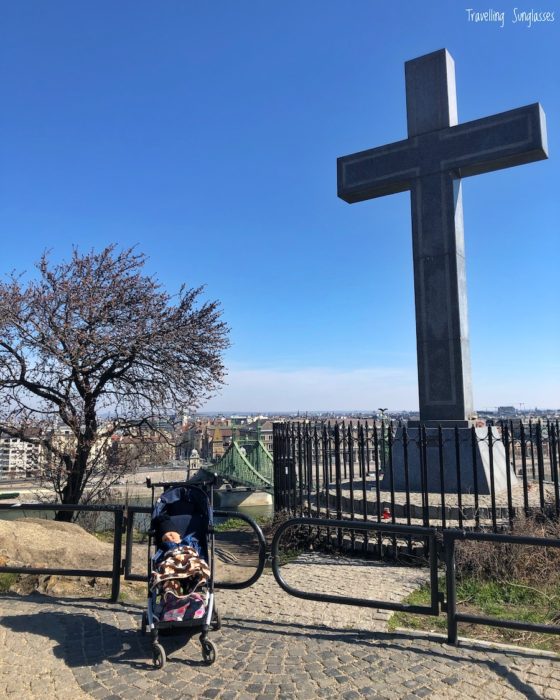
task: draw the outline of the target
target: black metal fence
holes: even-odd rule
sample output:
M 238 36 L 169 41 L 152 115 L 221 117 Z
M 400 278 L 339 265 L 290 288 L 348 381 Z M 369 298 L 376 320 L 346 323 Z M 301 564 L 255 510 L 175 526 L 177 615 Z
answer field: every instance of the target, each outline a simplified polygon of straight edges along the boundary
M 18 503 L 16 504 L 0 504 L 0 511 L 39 512 L 47 512 L 70 511 L 80 513 L 110 513 L 114 516 L 113 527 L 114 534 L 113 541 L 112 568 L 102 570 L 23 566 L 0 566 L 0 573 L 7 573 L 68 576 L 75 577 L 84 576 L 111 579 L 111 602 L 116 602 L 119 597 L 122 576 L 125 580 L 140 581 L 148 581 L 147 574 L 136 574 L 132 572 L 132 555 L 136 516 L 143 516 L 149 524 L 151 508 L 144 506 L 106 505 L 91 505 L 39 503 Z M 264 536 L 260 527 L 251 517 L 238 512 L 214 509 L 215 518 L 242 520 L 254 530 L 258 547 L 258 556 L 255 571 L 246 580 L 234 582 L 228 581 L 215 581 L 215 587 L 225 589 L 242 589 L 251 586 L 261 575 L 264 569 L 266 560 L 266 546 Z M 148 568 L 147 559 L 150 555 L 147 541 L 145 545 L 146 561 L 146 572 Z M 125 558 L 122 557 L 123 535 L 125 539 Z M 84 552 L 84 560 L 87 560 L 87 552 Z
M 458 623 L 463 622 L 500 628 L 559 635 L 560 627 L 556 624 L 531 623 L 526 620 L 503 619 L 459 612 L 456 591 L 456 565 L 455 560 L 457 540 L 485 541 L 494 544 L 506 543 L 523 546 L 560 548 L 560 539 L 547 537 L 531 537 L 489 532 L 476 532 L 449 528 L 442 533 L 433 527 L 418 527 L 388 523 L 366 523 L 355 520 L 343 520 L 301 517 L 287 520 L 276 530 L 272 544 L 272 570 L 278 584 L 289 594 L 299 598 L 322 602 L 406 612 L 423 615 L 436 616 L 446 612 L 447 620 L 447 639 L 450 644 L 458 644 Z M 285 537 L 293 529 L 303 530 L 308 543 L 332 531 L 333 538 L 327 535 L 327 539 L 336 539 L 340 531 L 372 531 L 385 538 L 421 539 L 428 542 L 429 590 L 429 605 L 327 594 L 319 591 L 297 589 L 288 583 L 281 569 L 283 549 L 286 545 Z M 303 545 L 300 557 L 313 551 Z M 444 590 L 440 591 L 439 577 L 444 574 Z M 439 558 L 444 564 L 443 568 L 438 565 Z
M 521 422 L 505 421 L 490 426 L 466 428 L 419 425 L 412 427 L 389 421 L 374 421 L 370 419 L 351 422 L 290 422 L 274 424 L 274 462 L 275 510 L 286 510 L 296 516 L 360 519 L 366 522 L 387 522 L 428 527 L 510 530 L 519 516 L 538 513 L 560 516 L 559 466 L 560 460 L 559 421 L 555 420 Z
M 89 576 L 97 578 L 111 578 L 111 592 L 110 601 L 117 602 L 120 591 L 121 559 L 122 539 L 124 527 L 124 506 L 117 505 L 89 506 L 74 504 L 50 504 L 38 503 L 22 504 L 18 503 L 14 505 L 0 504 L 0 512 L 10 510 L 39 512 L 50 511 L 68 511 L 82 513 L 112 513 L 114 517 L 114 530 L 112 568 L 104 570 L 82 569 L 71 569 L 47 567 L 13 566 L 0 566 L 0 573 L 16 573 L 42 575 L 81 576 Z M 84 552 L 84 557 L 87 561 L 87 552 Z
M 296 597 L 328 603 L 339 603 L 349 605 L 438 616 L 440 603 L 443 599 L 438 590 L 438 559 L 436 541 L 437 529 L 391 524 L 314 518 L 294 518 L 283 523 L 275 532 L 271 547 L 272 570 L 278 584 L 288 593 Z M 365 533 L 374 532 L 380 537 L 404 538 L 408 540 L 417 539 L 427 542 L 428 562 L 430 573 L 430 605 L 426 606 L 382 600 L 376 600 L 338 595 L 332 595 L 296 589 L 287 582 L 281 572 L 281 545 L 283 537 L 290 529 L 303 527 L 308 540 L 331 539 L 331 531 L 335 540 L 340 540 L 342 532 L 347 531 L 355 535 L 356 531 L 364 533 L 363 541 L 368 541 Z M 338 586 L 342 582 L 337 581 Z
M 310 600 L 436 616 L 443 612 L 447 613 L 448 642 L 457 644 L 457 623 L 464 622 L 521 630 L 560 634 L 560 626 L 469 615 L 457 611 L 455 571 L 455 545 L 457 540 L 473 540 L 545 547 L 560 547 L 560 540 L 556 538 L 537 538 L 486 532 L 475 532 L 449 528 L 442 535 L 435 527 L 413 526 L 391 522 L 367 522 L 358 520 L 315 518 L 305 516 L 286 521 L 276 530 L 271 549 L 273 573 L 279 585 L 291 595 Z M 308 536 L 313 529 L 317 537 L 333 531 L 334 539 L 340 541 L 343 532 L 349 532 L 351 539 L 357 532 L 362 532 L 362 543 L 368 543 L 368 537 L 398 540 L 419 540 L 427 543 L 430 593 L 430 605 L 418 605 L 389 601 L 347 597 L 297 589 L 286 582 L 281 570 L 281 546 L 283 538 L 290 529 L 304 527 Z M 12 505 L 0 504 L 0 511 L 11 509 L 31 511 L 70 510 L 78 512 L 108 512 L 114 515 L 113 565 L 111 569 L 103 570 L 0 566 L 0 573 L 52 574 L 68 576 L 92 576 L 111 579 L 111 601 L 118 601 L 121 576 L 129 580 L 146 581 L 148 576 L 132 573 L 131 568 L 135 516 L 149 516 L 150 508 L 142 506 L 127 507 L 119 505 L 89 506 L 50 504 L 22 504 Z M 216 582 L 216 588 L 245 589 L 256 582 L 264 570 L 266 554 L 264 537 L 260 528 L 249 516 L 236 512 L 214 510 L 216 517 L 241 519 L 250 525 L 257 535 L 259 552 L 257 569 L 247 580 L 240 582 Z M 442 571 L 437 564 L 441 558 L 445 565 L 445 593 L 439 590 L 438 574 Z M 122 558 L 123 534 L 126 538 L 125 559 Z
M 486 541 L 496 544 L 503 543 L 514 544 L 522 546 L 534 546 L 560 548 L 560 542 L 559 538 L 518 536 L 497 533 L 469 532 L 458 530 L 448 530 L 443 533 L 443 551 L 445 563 L 446 583 L 446 602 L 444 607 L 447 614 L 447 625 L 448 643 L 457 645 L 458 637 L 457 623 L 461 622 L 524 631 L 560 635 L 560 626 L 551 624 L 533 623 L 523 620 L 506 619 L 461 613 L 457 611 L 456 580 L 455 547 L 457 540 Z

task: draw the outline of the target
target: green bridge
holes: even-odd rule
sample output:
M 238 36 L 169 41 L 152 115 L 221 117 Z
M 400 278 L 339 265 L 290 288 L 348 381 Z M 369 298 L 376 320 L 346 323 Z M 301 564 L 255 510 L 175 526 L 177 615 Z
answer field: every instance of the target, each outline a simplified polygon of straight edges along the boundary
M 261 439 L 255 440 L 242 440 L 234 439 L 223 456 L 211 466 L 211 469 L 221 477 L 234 485 L 240 485 L 270 490 L 273 486 L 273 459 Z

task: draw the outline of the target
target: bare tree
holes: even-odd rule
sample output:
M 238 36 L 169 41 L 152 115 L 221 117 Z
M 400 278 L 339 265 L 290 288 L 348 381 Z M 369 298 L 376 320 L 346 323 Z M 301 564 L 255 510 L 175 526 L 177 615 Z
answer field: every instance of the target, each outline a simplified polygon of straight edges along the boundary
M 198 406 L 224 382 L 223 351 L 228 347 L 227 332 L 218 303 L 200 302 L 201 289 L 183 288 L 172 298 L 153 277 L 144 273 L 145 256 L 130 249 L 119 251 L 113 244 L 101 251 L 81 255 L 75 248 L 70 261 L 53 264 L 46 253 L 37 264 L 38 277 L 26 283 L 16 273 L 0 284 L 0 430 L 12 436 L 36 441 L 36 428 L 41 427 L 41 442 L 48 464 L 47 474 L 61 503 L 78 503 L 122 476 L 102 458 L 104 447 L 116 433 L 153 424 L 153 419 Z M 57 519 L 70 520 L 73 514 L 58 512 Z

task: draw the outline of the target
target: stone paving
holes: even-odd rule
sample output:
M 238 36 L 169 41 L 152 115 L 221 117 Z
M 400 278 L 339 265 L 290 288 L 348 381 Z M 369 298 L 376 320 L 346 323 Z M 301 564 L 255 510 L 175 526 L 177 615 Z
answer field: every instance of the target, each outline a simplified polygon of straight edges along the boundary
M 0 696 L 22 700 L 95 698 L 100 700 L 204 698 L 226 700 L 294 698 L 393 698 L 560 699 L 560 665 L 557 658 L 533 652 L 463 642 L 456 648 L 442 643 L 442 639 L 407 633 L 387 633 L 387 613 L 371 609 L 314 602 L 288 596 L 268 572 L 251 588 L 244 591 L 217 591 L 217 597 L 223 617 L 223 629 L 210 634 L 219 652 L 214 666 L 204 666 L 197 637 L 184 645 L 184 638 L 162 637 L 169 659 L 163 671 L 152 668 L 150 640 L 138 633 L 142 606 L 133 604 L 112 605 L 105 600 L 55 598 L 37 594 L 25 596 L 0 595 Z M 302 589 L 382 599 L 400 599 L 427 578 L 422 570 L 310 554 L 282 568 L 284 579 Z

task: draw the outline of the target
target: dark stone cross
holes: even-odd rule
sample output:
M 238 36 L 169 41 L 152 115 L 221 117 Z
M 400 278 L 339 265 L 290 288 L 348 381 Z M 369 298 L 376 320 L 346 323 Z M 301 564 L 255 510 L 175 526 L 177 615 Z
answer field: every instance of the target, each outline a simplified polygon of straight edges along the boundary
M 338 196 L 351 203 L 409 190 L 411 198 L 420 412 L 420 421 L 465 425 L 473 409 L 468 328 L 461 189 L 461 178 L 547 158 L 545 115 L 540 105 L 536 104 L 458 125 L 454 62 L 445 48 L 405 63 L 408 139 L 347 156 L 338 159 Z

